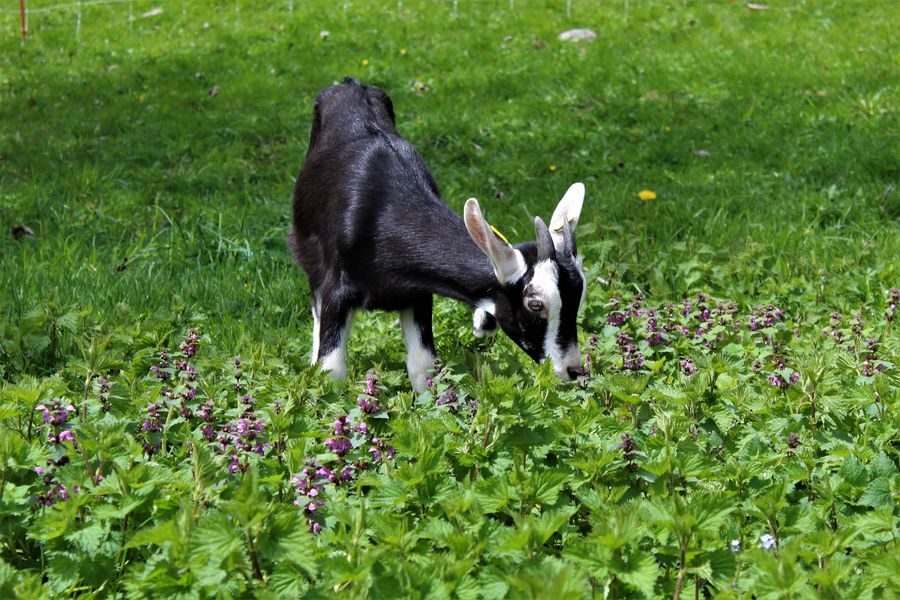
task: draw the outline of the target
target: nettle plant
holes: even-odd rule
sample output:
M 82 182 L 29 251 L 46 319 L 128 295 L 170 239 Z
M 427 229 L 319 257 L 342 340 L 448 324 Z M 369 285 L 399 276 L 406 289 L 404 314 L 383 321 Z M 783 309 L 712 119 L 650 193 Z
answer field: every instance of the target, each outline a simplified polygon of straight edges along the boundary
M 0 444 L 0 592 L 9 596 L 74 595 L 91 591 L 140 597 L 162 594 L 217 595 L 335 593 L 504 597 L 541 593 L 547 586 L 571 596 L 650 597 L 724 594 L 739 597 L 889 597 L 896 592 L 897 525 L 895 495 L 900 483 L 897 466 L 897 340 L 893 330 L 899 291 L 888 290 L 884 304 L 844 314 L 828 311 L 805 314 L 773 303 L 747 306 L 700 293 L 677 302 L 654 303 L 641 294 L 609 294 L 601 322 L 588 323 L 579 381 L 560 387 L 549 366 L 537 370 L 531 385 L 482 363 L 477 379 L 453 363 L 435 365 L 419 395 L 408 392 L 402 364 L 379 366 L 358 383 L 334 384 L 314 367 L 300 372 L 257 352 L 250 358 L 223 353 L 196 328 L 166 348 L 105 347 L 117 357 L 106 372 L 74 370 L 56 378 L 4 384 Z M 490 352 L 500 363 L 516 355 L 496 344 Z

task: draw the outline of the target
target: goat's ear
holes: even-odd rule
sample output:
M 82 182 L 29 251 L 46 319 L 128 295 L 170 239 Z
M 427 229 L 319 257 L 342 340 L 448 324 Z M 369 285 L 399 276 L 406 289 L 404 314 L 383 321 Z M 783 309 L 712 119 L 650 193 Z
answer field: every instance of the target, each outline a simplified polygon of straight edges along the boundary
M 464 222 L 470 236 L 477 246 L 487 255 L 491 262 L 498 280 L 504 284 L 513 283 L 523 276 L 526 270 L 524 259 L 520 252 L 514 248 L 507 242 L 499 238 L 493 231 L 482 215 L 477 199 L 471 198 L 466 203 L 464 209 Z
M 575 253 L 574 234 L 581 212 L 585 193 L 585 186 L 581 183 L 574 183 L 569 188 L 554 211 L 549 227 L 557 253 Z M 565 231 L 567 223 L 569 232 Z

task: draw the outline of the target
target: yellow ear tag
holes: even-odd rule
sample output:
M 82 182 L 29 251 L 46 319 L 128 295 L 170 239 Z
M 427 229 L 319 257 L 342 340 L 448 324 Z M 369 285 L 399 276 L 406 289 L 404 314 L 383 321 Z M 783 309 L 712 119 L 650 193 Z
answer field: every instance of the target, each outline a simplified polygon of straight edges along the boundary
M 565 220 L 558 225 L 558 226 L 553 229 L 554 232 L 558 232 L 562 231 Z M 570 218 L 566 215 L 567 219 L 570 224 L 575 220 L 571 218 Z
M 490 228 L 493 233 L 500 239 L 504 242 L 509 245 L 510 244 L 506 237 L 496 228 L 492 225 L 490 225 Z

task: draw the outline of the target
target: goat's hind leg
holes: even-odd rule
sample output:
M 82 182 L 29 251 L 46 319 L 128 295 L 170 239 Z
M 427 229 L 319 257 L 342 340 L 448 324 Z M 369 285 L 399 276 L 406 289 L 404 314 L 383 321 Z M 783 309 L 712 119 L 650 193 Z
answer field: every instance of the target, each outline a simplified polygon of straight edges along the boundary
M 310 364 L 316 364 L 319 357 L 320 336 L 321 330 L 320 323 L 321 301 L 320 296 L 314 292 L 312 295 L 312 305 L 311 309 L 313 320 L 312 345 L 310 359 Z
M 340 379 L 346 376 L 347 372 L 345 353 L 345 346 L 352 326 L 353 312 L 350 305 L 340 300 L 338 295 L 329 299 L 323 300 L 323 296 L 314 293 L 313 314 L 314 320 L 313 343 L 313 362 L 319 362 L 323 370 L 330 371 L 333 379 Z
M 436 356 L 432 329 L 432 314 L 433 300 L 431 295 L 417 298 L 411 307 L 400 311 L 400 321 L 404 340 L 407 350 L 407 370 L 414 390 L 418 393 L 424 392 L 427 388 L 426 378 L 429 371 L 433 369 L 434 361 Z

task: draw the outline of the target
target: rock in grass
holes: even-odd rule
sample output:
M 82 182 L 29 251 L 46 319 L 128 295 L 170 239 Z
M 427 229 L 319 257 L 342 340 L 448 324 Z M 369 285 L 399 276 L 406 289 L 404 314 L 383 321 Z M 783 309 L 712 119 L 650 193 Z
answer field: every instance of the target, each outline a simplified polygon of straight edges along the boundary
M 593 41 L 598 36 L 594 30 L 585 28 L 578 28 L 565 31 L 558 35 L 558 39 L 561 41 Z

